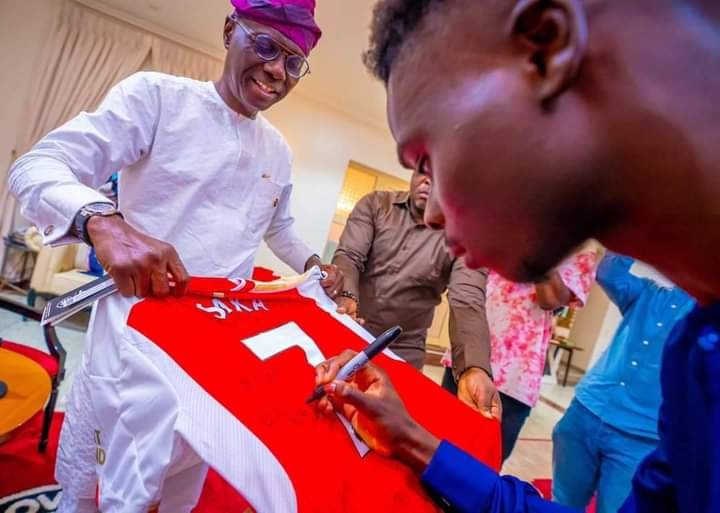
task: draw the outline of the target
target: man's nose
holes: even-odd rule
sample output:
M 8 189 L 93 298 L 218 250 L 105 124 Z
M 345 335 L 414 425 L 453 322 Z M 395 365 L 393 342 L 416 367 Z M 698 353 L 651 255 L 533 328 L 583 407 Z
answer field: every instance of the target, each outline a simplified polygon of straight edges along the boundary
M 428 199 L 424 214 L 424 221 L 426 225 L 432 229 L 439 230 L 444 229 L 445 221 L 442 211 L 436 199 L 436 195 L 431 192 L 431 193 Z
M 286 77 L 285 61 L 286 57 L 284 55 L 280 55 L 275 59 L 271 61 L 266 62 L 264 67 L 267 72 L 276 80 L 285 81 Z

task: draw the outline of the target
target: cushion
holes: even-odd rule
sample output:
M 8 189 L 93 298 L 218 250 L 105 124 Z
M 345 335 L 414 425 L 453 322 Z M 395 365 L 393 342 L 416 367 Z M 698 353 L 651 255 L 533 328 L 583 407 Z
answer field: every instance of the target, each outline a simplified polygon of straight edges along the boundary
M 73 265 L 76 270 L 87 271 L 89 270 L 89 264 L 88 260 L 89 252 L 89 247 L 85 244 L 78 244 L 76 251 Z
M 84 285 L 98 277 L 76 270 L 64 272 L 55 274 L 52 278 L 50 286 L 50 292 L 57 295 L 62 295 L 83 285 Z
M 39 364 L 52 378 L 58 373 L 58 361 L 48 353 L 26 345 L 5 340 L 0 341 L 0 346 L 4 349 L 12 351 L 27 357 Z

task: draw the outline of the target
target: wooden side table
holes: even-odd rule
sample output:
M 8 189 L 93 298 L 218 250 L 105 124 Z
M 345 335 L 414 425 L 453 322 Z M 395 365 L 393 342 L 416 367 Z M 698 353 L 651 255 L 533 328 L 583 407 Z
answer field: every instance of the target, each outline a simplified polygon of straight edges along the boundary
M 14 239 L 10 236 L 3 237 L 4 249 L 2 265 L 0 267 L 0 289 L 7 287 L 25 295 L 28 291 L 8 281 L 5 276 L 8 257 L 11 250 L 20 252 L 22 254 L 21 261 L 21 270 L 20 277 L 21 281 L 25 279 L 25 275 L 29 264 L 31 264 L 31 260 L 36 257 L 37 251 L 29 247 L 24 243 Z
M 563 377 L 562 386 L 567 386 L 568 376 L 574 352 L 577 351 L 582 351 L 584 349 L 568 341 L 553 339 L 549 342 L 551 346 L 555 347 L 553 358 L 555 365 L 559 365 L 560 361 L 558 358 L 558 351 L 563 350 L 568 352 L 568 359 Z

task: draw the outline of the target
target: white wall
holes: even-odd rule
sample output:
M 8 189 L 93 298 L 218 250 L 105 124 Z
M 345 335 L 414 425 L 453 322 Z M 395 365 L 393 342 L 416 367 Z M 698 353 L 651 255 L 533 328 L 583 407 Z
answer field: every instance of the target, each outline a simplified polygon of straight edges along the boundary
M 606 311 L 594 349 L 589 361 L 588 369 L 594 364 L 609 345 L 622 319 L 619 309 L 611 302 L 609 302 L 609 306 Z
M 292 207 L 298 233 L 318 254 L 322 254 L 343 182 L 348 162 L 353 160 L 373 168 L 407 179 L 409 175 L 398 165 L 394 144 L 389 131 L 360 122 L 299 95 L 291 96 L 265 114 L 286 136 L 295 156 L 293 175 L 294 187 L 292 199 Z M 284 272 L 288 269 L 276 259 L 267 248 L 262 248 L 257 263 Z
M 578 312 L 569 337 L 572 342 L 584 350 L 576 352 L 573 358 L 573 366 L 586 371 L 590 369 L 611 341 L 620 320 L 620 314 L 599 285 L 594 284 L 589 295 L 586 305 Z

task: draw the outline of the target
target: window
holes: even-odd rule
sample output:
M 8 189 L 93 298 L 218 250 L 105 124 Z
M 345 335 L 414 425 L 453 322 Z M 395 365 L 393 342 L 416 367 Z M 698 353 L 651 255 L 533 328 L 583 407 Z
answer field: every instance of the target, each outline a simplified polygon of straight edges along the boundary
M 338 201 L 334 217 L 329 232 L 322 260 L 327 263 L 331 261 L 348 217 L 356 204 L 362 197 L 371 192 L 378 190 L 404 191 L 409 190 L 409 182 L 388 174 L 377 171 L 352 161 L 348 165 L 343 186 Z

